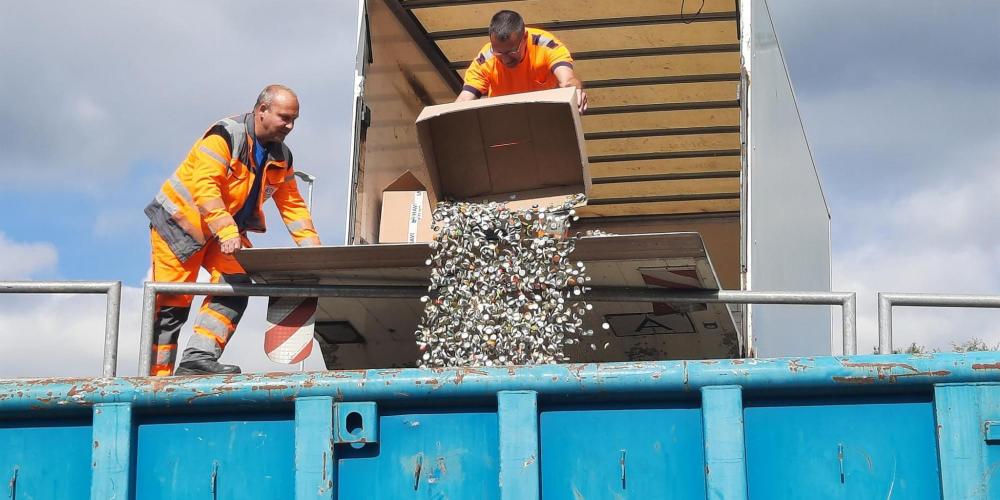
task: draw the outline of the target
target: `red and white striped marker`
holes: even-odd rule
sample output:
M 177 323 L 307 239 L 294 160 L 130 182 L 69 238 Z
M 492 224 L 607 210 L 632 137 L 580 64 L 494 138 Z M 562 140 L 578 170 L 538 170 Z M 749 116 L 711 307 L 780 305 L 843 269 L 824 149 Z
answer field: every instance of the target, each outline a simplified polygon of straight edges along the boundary
M 279 297 L 270 297 L 267 312 L 267 327 L 264 337 L 264 350 L 270 360 L 279 363 L 292 364 L 300 362 L 309 356 L 312 351 L 316 310 L 318 299 L 314 297 L 301 298 Z

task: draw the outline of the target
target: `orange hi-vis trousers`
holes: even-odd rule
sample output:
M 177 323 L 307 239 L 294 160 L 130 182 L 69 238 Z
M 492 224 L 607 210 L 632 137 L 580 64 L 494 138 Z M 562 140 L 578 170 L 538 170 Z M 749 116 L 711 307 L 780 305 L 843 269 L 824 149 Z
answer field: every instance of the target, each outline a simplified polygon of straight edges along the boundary
M 159 282 L 195 282 L 201 267 L 210 273 L 212 283 L 224 282 L 234 284 L 251 283 L 246 273 L 233 255 L 223 254 L 217 240 L 211 241 L 183 263 L 178 259 L 156 230 L 151 229 L 152 264 L 152 280 Z M 205 296 L 194 326 L 194 334 L 184 352 L 184 360 L 205 359 L 218 360 L 247 306 L 247 297 L 219 297 Z M 187 319 L 194 297 L 190 295 L 158 295 L 157 300 L 157 312 L 154 324 L 153 362 L 150 375 L 159 376 L 168 376 L 173 374 L 177 351 L 177 342 L 180 331 Z M 242 235 L 244 249 L 251 243 Z

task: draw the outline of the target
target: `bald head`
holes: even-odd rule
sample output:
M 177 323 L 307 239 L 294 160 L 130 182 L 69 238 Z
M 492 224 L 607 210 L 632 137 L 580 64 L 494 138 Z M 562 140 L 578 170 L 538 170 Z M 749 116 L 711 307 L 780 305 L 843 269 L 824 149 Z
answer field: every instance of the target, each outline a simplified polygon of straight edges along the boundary
M 289 87 L 279 84 L 271 84 L 264 88 L 259 95 L 254 110 L 255 132 L 257 139 L 265 143 L 276 142 L 282 142 L 294 126 L 294 121 L 299 117 L 299 105 L 297 96 Z
M 262 105 L 270 106 L 278 95 L 289 96 L 297 101 L 297 96 L 293 90 L 286 86 L 281 84 L 270 84 L 263 89 L 260 93 L 255 104 L 255 109 L 258 109 Z

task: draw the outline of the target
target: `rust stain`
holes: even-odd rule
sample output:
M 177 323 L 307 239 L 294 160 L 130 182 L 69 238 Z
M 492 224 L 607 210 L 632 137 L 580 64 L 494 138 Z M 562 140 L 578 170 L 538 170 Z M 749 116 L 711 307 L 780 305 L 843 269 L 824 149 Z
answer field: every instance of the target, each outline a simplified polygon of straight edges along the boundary
M 731 363 L 735 365 L 741 365 L 745 363 L 746 362 L 742 359 L 735 359 L 731 360 Z
M 95 440 L 93 444 L 94 449 L 100 448 L 99 447 L 99 441 Z
M 862 363 L 856 363 L 850 362 L 845 359 L 841 361 L 842 366 L 849 368 L 859 368 L 876 371 L 877 380 L 885 380 L 891 383 L 896 383 L 899 379 L 909 377 L 932 376 L 944 377 L 952 373 L 947 370 L 941 370 L 922 372 L 911 365 L 906 363 L 878 363 L 874 362 Z M 896 369 L 903 370 L 910 373 L 891 373 Z M 839 377 L 842 378 L 859 378 L 857 377 Z M 837 380 L 838 376 L 833 379 Z
M 257 385 L 251 386 L 251 391 L 256 391 L 260 390 L 269 392 L 273 390 L 285 390 L 289 388 L 289 386 L 285 384 L 268 384 L 264 385 Z
M 852 384 L 875 384 L 875 377 L 854 377 L 834 376 L 833 381 L 837 383 Z
M 573 373 L 575 377 L 578 381 L 582 381 L 582 371 L 586 368 L 587 364 L 577 364 L 575 365 L 571 365 L 567 367 L 567 370 Z
M 1000 370 L 1000 362 L 990 364 L 979 363 L 971 365 L 973 370 Z
M 482 375 L 484 376 L 488 374 L 486 371 L 480 369 L 470 368 L 456 368 L 455 383 L 456 385 L 461 384 L 466 376 L 471 375 Z
M 791 359 L 793 360 L 789 360 L 788 365 L 789 371 L 793 373 L 802 372 L 808 369 L 808 366 L 801 364 L 799 360 L 795 359 Z

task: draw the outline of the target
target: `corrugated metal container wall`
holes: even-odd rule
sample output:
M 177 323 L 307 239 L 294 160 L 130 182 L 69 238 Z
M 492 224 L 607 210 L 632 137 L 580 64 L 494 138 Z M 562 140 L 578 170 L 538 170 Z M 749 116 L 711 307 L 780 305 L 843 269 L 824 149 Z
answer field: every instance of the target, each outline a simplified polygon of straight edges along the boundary
M 7 498 L 111 499 L 115 498 L 394 499 L 398 498 L 455 499 L 703 498 L 722 499 L 829 498 L 1000 499 L 1000 477 L 993 473 L 1000 463 L 1000 352 L 921 356 L 874 356 L 536 366 L 493 369 L 385 370 L 209 377 L 0 380 L 0 476 L 7 486 Z

